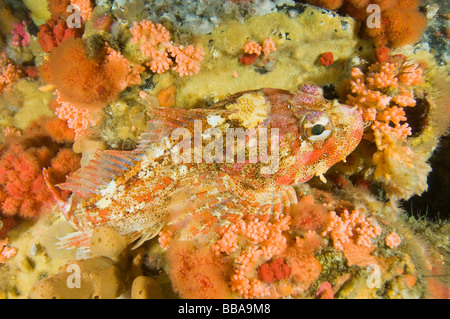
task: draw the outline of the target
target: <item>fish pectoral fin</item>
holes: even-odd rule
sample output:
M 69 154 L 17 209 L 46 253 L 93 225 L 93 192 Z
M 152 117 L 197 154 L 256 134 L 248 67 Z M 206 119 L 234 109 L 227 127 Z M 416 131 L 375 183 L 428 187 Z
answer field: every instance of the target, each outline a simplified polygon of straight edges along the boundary
M 56 245 L 58 249 L 73 249 L 78 248 L 89 249 L 89 241 L 90 237 L 86 234 L 80 231 L 76 231 L 58 239 L 58 241 Z
M 258 213 L 262 215 L 268 214 L 270 215 L 274 214 L 279 215 L 283 213 L 285 209 L 289 210 L 291 206 L 298 203 L 296 191 L 293 187 L 288 187 L 285 189 L 280 191 L 267 193 L 264 196 L 258 209 Z
M 257 206 L 237 189 L 232 186 L 232 182 L 224 177 L 208 175 L 208 176 L 188 181 L 186 185 L 182 187 L 170 195 L 171 200 L 167 207 L 168 216 L 167 221 L 167 226 L 177 230 L 178 236 L 184 240 L 192 239 L 198 236 L 211 233 L 210 231 L 229 219 L 246 214 L 250 210 L 252 205 L 256 208 Z
M 143 243 L 159 234 L 159 233 L 162 229 L 164 225 L 163 221 L 142 232 L 138 232 L 141 233 L 141 234 L 136 243 L 132 246 L 131 250 L 133 250 L 141 246 Z
M 166 207 L 169 214 L 168 224 L 176 224 L 198 211 L 205 210 L 213 211 L 220 205 L 225 205 L 223 204 L 236 195 L 231 192 L 229 185 L 229 183 L 224 182 L 224 179 L 214 175 L 208 175 L 201 178 L 182 180 L 178 189 L 170 195 L 171 200 Z

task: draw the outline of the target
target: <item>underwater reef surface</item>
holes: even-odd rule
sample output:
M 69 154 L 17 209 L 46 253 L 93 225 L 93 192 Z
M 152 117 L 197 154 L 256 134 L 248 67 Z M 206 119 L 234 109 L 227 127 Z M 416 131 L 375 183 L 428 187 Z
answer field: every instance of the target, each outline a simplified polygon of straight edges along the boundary
M 0 298 L 24 298 L 129 298 L 138 299 L 183 298 L 410 299 L 449 298 L 448 128 L 450 116 L 449 73 L 449 10 L 444 1 L 318 0 L 212 0 L 190 1 L 168 0 L 29 0 L 0 2 Z

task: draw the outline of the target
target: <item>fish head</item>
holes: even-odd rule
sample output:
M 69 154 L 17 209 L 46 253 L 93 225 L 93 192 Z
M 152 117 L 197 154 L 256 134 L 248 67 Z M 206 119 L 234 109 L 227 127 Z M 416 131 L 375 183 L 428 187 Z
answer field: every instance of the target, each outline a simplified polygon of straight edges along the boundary
M 307 181 L 315 175 L 322 176 L 331 166 L 344 159 L 355 149 L 361 140 L 364 128 L 364 123 L 361 115 L 357 109 L 340 103 L 336 100 L 331 101 L 323 98 L 321 89 L 313 85 L 308 85 L 308 88 L 302 87 L 283 103 L 272 105 L 272 115 L 271 127 L 279 127 L 280 135 L 279 169 L 274 176 L 278 185 L 293 185 Z M 289 123 L 288 129 L 284 124 Z

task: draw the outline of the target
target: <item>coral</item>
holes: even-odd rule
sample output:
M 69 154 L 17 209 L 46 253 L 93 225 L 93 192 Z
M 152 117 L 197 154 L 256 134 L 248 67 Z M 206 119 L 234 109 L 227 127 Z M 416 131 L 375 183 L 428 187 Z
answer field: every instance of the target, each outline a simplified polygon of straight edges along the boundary
M 1 218 L 0 221 L 0 239 L 6 237 L 10 229 L 14 227 L 17 223 L 17 221 L 12 217 L 8 217 L 4 218 Z
M 75 170 L 80 166 L 79 162 L 80 160 L 79 156 L 74 153 L 70 148 L 61 148 L 56 155 L 51 161 L 51 164 L 47 171 L 48 174 L 55 183 L 63 182 L 67 175 Z M 63 196 L 67 198 L 67 192 L 63 192 Z
M 75 138 L 74 131 L 68 128 L 65 122 L 57 117 L 53 117 L 45 121 L 44 126 L 45 131 L 51 136 L 54 141 L 61 144 L 66 143 L 73 143 Z
M 285 255 L 286 262 L 289 266 L 291 270 L 291 277 L 288 284 L 292 287 L 289 293 L 291 295 L 298 295 L 304 293 L 320 275 L 322 271 L 322 266 L 316 257 L 315 259 L 315 254 L 320 252 L 320 249 L 324 246 L 325 242 L 315 231 L 309 231 L 304 233 L 302 237 L 296 236 L 295 241 L 289 242 Z
M 393 47 L 401 47 L 409 44 L 413 44 L 419 40 L 426 27 L 426 17 L 416 8 L 401 8 L 396 7 L 382 12 L 382 24 L 381 29 L 373 28 L 366 28 L 365 30 L 368 35 L 374 38 L 376 45 L 387 45 Z M 416 23 L 409 23 L 413 21 Z
M 276 52 L 277 50 L 274 40 L 270 36 L 264 40 L 262 45 L 261 45 L 254 41 L 249 41 L 244 44 L 243 49 L 245 53 L 239 60 L 240 63 L 246 65 L 250 65 L 254 63 L 257 59 L 260 61 L 259 64 L 264 65 L 270 63 L 272 59 L 268 57 L 262 58 L 258 58 L 261 54 L 262 51 L 265 56 L 269 56 L 272 52 Z
M 39 44 L 41 45 L 43 52 L 50 53 L 51 49 L 58 46 L 63 41 L 70 38 L 76 37 L 80 37 L 83 29 L 77 28 L 68 28 L 66 21 L 62 19 L 58 19 L 52 18 L 45 23 L 40 26 L 40 30 L 37 35 Z
M 137 85 L 141 83 L 141 78 L 139 74 L 145 69 L 139 65 L 135 65 L 131 67 L 130 61 L 123 56 L 120 52 L 116 51 L 109 47 L 106 47 L 106 60 L 103 67 L 103 71 L 106 77 L 110 77 L 112 82 L 117 88 L 117 90 L 121 91 L 127 87 L 133 85 Z
M 325 240 L 315 231 L 307 231 L 301 236 L 303 237 L 296 236 L 295 241 L 295 249 L 303 255 L 306 256 L 310 256 L 321 250 L 325 245 L 326 240 Z
M 70 12 L 67 12 L 67 9 L 71 2 L 70 0 L 47 0 L 48 2 L 48 9 L 53 17 L 65 19 L 70 15 Z
M 131 67 L 130 62 L 125 58 L 119 52 L 107 47 L 105 61 L 99 70 L 95 70 L 97 66 L 94 61 L 86 60 L 88 66 L 86 71 L 86 77 L 91 77 L 92 81 L 100 79 L 99 83 L 97 82 L 98 87 L 88 88 L 82 83 L 80 83 L 85 92 L 85 96 L 78 94 L 63 94 L 58 88 L 55 92 L 58 97 L 57 100 L 59 106 L 54 109 L 59 118 L 67 121 L 68 127 L 74 130 L 77 136 L 80 136 L 87 133 L 89 128 L 97 125 L 100 121 L 100 113 L 93 108 L 98 107 L 97 103 L 106 104 L 116 98 L 119 93 L 128 86 L 139 84 L 141 80 L 139 73 L 143 71 L 142 67 L 138 65 Z M 71 70 L 68 70 L 67 76 L 76 76 L 78 65 Z M 69 83 L 62 83 L 62 88 L 67 92 Z M 56 78 L 51 72 L 47 77 L 52 81 Z M 91 67 L 93 72 L 99 72 L 96 74 L 87 74 Z M 50 69 L 48 72 L 58 71 L 58 69 Z M 106 82 L 103 85 L 100 81 Z
M 141 52 L 149 60 L 145 62 L 153 73 L 162 73 L 168 70 L 174 62 L 169 56 L 175 59 L 175 65 L 171 68 L 178 73 L 180 77 L 192 75 L 199 72 L 200 68 L 200 62 L 203 60 L 204 52 L 202 48 L 196 48 L 192 45 L 185 46 L 175 46 L 170 41 L 170 35 L 167 29 L 160 24 L 152 22 L 148 20 L 143 20 L 138 23 L 136 21 L 130 31 L 133 36 L 130 42 L 138 44 Z
M 51 179 L 56 183 L 64 181 L 66 175 L 79 167 L 79 157 L 71 150 L 56 142 L 45 128 L 46 119 L 44 118 L 29 125 L 23 136 L 17 136 L 11 135 L 6 137 L 6 141 L 0 152 L 0 201 L 2 214 L 6 216 L 17 215 L 24 218 L 34 218 L 54 204 L 53 198 L 46 186 L 41 172 L 43 168 L 48 168 Z M 65 191 L 60 195 L 67 200 L 69 193 Z M 55 132 L 53 125 L 49 123 L 50 132 Z
M 237 250 L 240 246 L 245 248 L 237 243 L 246 240 L 250 244 L 247 250 L 242 249 L 241 253 L 235 259 L 236 267 L 230 281 L 232 290 L 237 292 L 246 298 L 261 297 L 268 296 L 269 292 L 267 288 L 256 278 L 251 278 L 251 274 L 261 260 L 268 260 L 286 250 L 286 239 L 281 232 L 289 230 L 290 216 L 279 215 L 270 222 L 266 222 L 269 216 L 261 220 L 255 218 L 248 220 L 240 219 L 229 227 L 223 229 L 221 238 L 213 245 L 212 249 L 218 254 L 223 253 L 230 254 Z M 283 276 L 287 274 L 286 266 L 283 272 Z M 261 274 L 265 273 L 263 268 Z M 263 278 L 267 279 L 269 277 L 265 276 Z
M 53 275 L 39 281 L 33 286 L 29 296 L 32 299 L 111 299 L 119 297 L 125 288 L 124 275 L 120 269 L 112 263 L 108 258 L 102 257 L 96 257 L 88 259 L 72 261 L 63 266 L 59 272 Z M 78 284 L 76 278 L 70 277 L 74 271 L 73 265 L 79 267 L 80 278 Z M 83 289 L 74 289 L 78 285 Z M 72 285 L 68 285 L 69 281 Z
M 5 137 L 8 136 L 22 136 L 22 132 L 18 129 L 14 127 L 8 126 L 4 129 L 4 133 Z
M 31 38 L 29 33 L 27 32 L 26 27 L 27 24 L 26 21 L 22 21 L 22 23 L 14 23 L 14 28 L 11 32 L 12 36 L 13 36 L 11 45 L 15 46 L 19 46 L 19 45 L 23 46 L 27 46 L 30 44 L 30 40 Z
M 279 213 L 272 216 L 262 213 L 257 215 L 243 216 L 233 214 L 224 217 L 230 219 L 229 227 L 214 225 L 218 221 L 205 220 L 214 229 L 218 228 L 219 238 L 216 237 L 210 245 L 199 244 L 201 248 L 197 248 L 192 242 L 181 239 L 186 229 L 193 229 L 195 223 L 203 223 L 199 216 L 195 217 L 189 222 L 184 221 L 165 228 L 160 234 L 159 243 L 167 249 L 170 263 L 169 272 L 172 283 L 175 279 L 176 289 L 182 297 L 200 298 L 204 295 L 202 291 L 204 287 L 198 287 L 200 283 L 190 283 L 193 279 L 198 277 L 197 282 L 205 281 L 212 286 L 220 284 L 222 296 L 225 292 L 229 296 L 237 296 L 247 298 L 275 297 L 279 295 L 277 289 L 290 291 L 290 284 L 286 288 L 286 281 L 290 276 L 290 265 L 283 257 L 288 246 L 287 233 L 289 229 L 290 217 Z M 203 254 L 214 257 L 207 257 L 214 260 L 214 264 L 220 264 L 220 281 L 216 270 L 215 280 L 207 279 L 203 280 L 197 272 L 201 270 L 206 274 L 212 271 L 205 264 L 212 264 L 212 261 L 205 262 L 206 257 L 200 258 Z M 182 279 L 190 278 L 195 277 L 182 284 Z M 174 250 L 180 250 L 174 258 Z M 202 233 L 205 233 L 206 227 L 204 224 Z M 177 273 L 171 273 L 173 267 Z M 217 295 L 215 287 L 213 296 Z M 194 294 L 193 288 L 198 289 Z
M 79 39 L 70 38 L 62 42 L 50 53 L 48 67 L 49 78 L 52 84 L 58 89 L 60 98 L 74 106 L 81 108 L 97 108 L 106 105 L 109 100 L 109 95 L 107 91 L 104 79 L 98 77 L 98 64 L 93 60 L 88 59 L 83 41 Z
M 80 10 L 81 17 L 82 17 L 84 21 L 87 21 L 92 13 L 93 9 L 92 3 L 91 0 L 70 0 L 70 4 L 77 6 Z
M 421 193 L 426 187 L 423 182 L 418 182 L 413 185 L 408 185 L 400 178 L 399 169 L 403 172 L 407 171 L 412 180 L 419 181 L 423 172 L 428 173 L 427 165 L 422 159 L 423 165 L 418 166 L 419 155 L 413 153 L 407 143 L 406 138 L 412 134 L 406 116 L 404 107 L 415 107 L 417 98 L 414 90 L 424 83 L 423 72 L 419 65 L 407 60 L 404 56 L 398 55 L 389 58 L 385 61 L 372 64 L 368 69 L 367 73 L 363 73 L 360 69 L 354 68 L 351 73 L 352 77 L 350 84 L 351 93 L 347 98 L 346 103 L 357 107 L 363 116 L 364 121 L 370 124 L 371 129 L 365 133 L 364 138 L 374 142 L 378 149 L 373 156 L 373 160 L 376 166 L 374 177 L 378 180 L 382 181 L 402 197 L 417 193 Z M 414 165 L 420 171 L 414 172 Z
M 385 242 L 388 247 L 393 248 L 394 248 L 400 245 L 401 241 L 401 239 L 399 235 L 397 233 L 393 232 L 389 234 L 385 237 Z
M 45 73 L 45 77 L 55 86 L 60 102 L 68 103 L 71 106 L 80 109 L 98 109 L 117 99 L 119 93 L 128 86 L 140 83 L 140 78 L 139 74 L 143 69 L 138 65 L 131 67 L 130 62 L 118 52 L 108 47 L 106 49 L 100 63 L 93 59 L 87 57 L 85 44 L 82 39 L 69 38 L 60 43 L 60 45 L 52 50 L 50 54 L 48 64 L 40 71 Z
M 169 264 L 169 275 L 175 291 L 179 292 L 182 298 L 190 298 L 213 299 L 228 298 L 230 295 L 229 287 L 226 281 L 228 268 L 216 255 L 212 254 L 208 248 L 204 248 L 196 249 L 191 242 L 176 241 L 171 243 L 167 251 L 167 256 Z
M 251 279 L 247 278 L 247 273 L 252 272 L 262 254 L 262 250 L 261 250 L 256 246 L 251 246 L 247 251 L 242 253 L 236 260 L 237 268 L 234 273 L 231 277 L 230 283 L 232 291 L 235 291 L 241 295 L 245 298 L 258 298 L 267 297 L 269 294 L 269 290 L 262 282 L 255 278 Z
M 419 10 L 420 0 L 403 1 L 403 0 L 314 0 L 306 0 L 307 3 L 317 6 L 332 10 L 336 10 L 340 9 L 343 13 L 348 13 L 355 19 L 363 21 L 369 17 L 370 12 L 366 12 L 368 4 L 375 4 L 379 6 L 381 11 L 381 24 L 380 28 L 372 27 L 365 23 L 362 24 L 364 33 L 373 39 L 377 46 L 382 46 L 387 45 L 391 47 L 401 47 L 409 44 L 413 44 L 419 40 L 426 27 L 426 18 Z
M 271 52 L 275 52 L 277 51 L 275 43 L 271 37 L 267 38 L 263 41 L 263 43 L 262 50 L 265 55 L 269 55 Z
M 55 110 L 55 114 L 62 120 L 67 122 L 66 126 L 73 130 L 76 136 L 80 136 L 86 134 L 89 128 L 98 124 L 100 120 L 93 118 L 91 118 L 89 110 L 75 107 L 68 103 L 64 102 L 58 97 L 57 101 L 59 105 Z
M 2 153 L 1 161 L 0 182 L 2 186 L 2 213 L 7 216 L 19 214 L 23 217 L 31 218 L 37 216 L 43 203 L 47 203 L 46 208 L 53 204 L 50 194 L 45 188 L 43 180 L 39 170 L 40 166 L 37 160 L 41 154 L 37 153 L 40 150 L 32 150 L 35 152 L 27 152 L 25 147 L 15 142 L 7 141 L 13 143 L 7 151 Z
M 349 241 L 342 245 L 342 250 L 346 259 L 347 265 L 349 266 L 368 267 L 366 266 L 377 264 L 377 259 L 373 255 L 376 248 L 374 245 L 368 246 L 363 246 L 359 245 L 352 241 Z
M 258 44 L 258 43 L 254 41 L 250 41 L 245 44 L 243 48 L 245 53 L 250 54 L 254 54 L 259 55 L 261 54 L 262 46 Z
M 155 24 L 148 20 L 143 20 L 138 23 L 134 21 L 133 27 L 129 30 L 133 36 L 130 42 L 136 43 L 140 42 L 144 43 L 148 42 L 149 46 L 141 46 L 141 51 L 145 52 L 147 51 L 156 45 L 161 43 L 170 41 L 170 35 L 168 31 L 165 27 L 160 24 Z
M 158 241 L 161 247 L 165 249 L 167 249 L 174 235 L 173 231 L 172 231 L 166 227 L 166 228 L 159 233 Z
M 80 136 L 88 133 L 88 129 L 100 123 L 100 113 L 95 109 L 115 100 L 120 92 L 124 90 L 127 86 L 140 84 L 141 78 L 139 74 L 143 71 L 143 67 L 135 64 L 132 68 L 130 63 L 120 52 L 116 51 L 109 47 L 106 47 L 106 54 L 105 61 L 99 66 L 95 61 L 87 59 L 84 55 L 86 53 L 81 53 L 82 64 L 75 64 L 71 67 L 66 69 L 64 74 L 60 74 L 61 70 L 57 68 L 58 64 L 53 65 L 50 59 L 49 69 L 42 70 L 49 81 L 54 82 L 58 89 L 54 91 L 58 97 L 57 100 L 59 106 L 54 109 L 59 118 L 67 121 L 68 127 L 74 130 L 76 135 Z M 69 85 L 74 84 L 75 82 L 82 92 L 73 92 Z M 87 83 L 76 81 L 71 77 L 78 76 L 77 79 L 81 76 Z M 81 54 L 77 49 L 72 48 L 77 54 Z M 86 87 L 88 83 L 92 83 L 93 87 Z M 72 54 L 71 49 L 69 49 L 68 56 Z M 86 63 L 84 69 L 82 63 Z M 78 74 L 83 71 L 83 75 Z
M 18 67 L 14 65 L 12 61 L 8 58 L 4 52 L 0 52 L 0 72 L 1 70 L 0 77 L 0 96 L 4 92 L 10 90 L 12 85 L 20 79 L 22 73 Z
M 299 229 L 303 231 L 319 231 L 325 224 L 327 220 L 328 214 L 328 209 L 323 205 L 318 203 L 314 203 L 314 197 L 311 195 L 306 195 L 299 199 L 299 202 L 291 210 L 291 228 L 295 229 Z
M 172 46 L 167 49 L 170 54 L 175 57 L 175 61 L 176 65 L 171 69 L 178 73 L 180 77 L 187 76 L 191 76 L 196 73 L 200 72 L 200 62 L 203 60 L 204 52 L 202 48 L 196 48 L 192 45 L 185 47 L 181 46 L 177 47 L 176 46 Z
M 334 57 L 332 52 L 325 52 L 320 56 L 319 61 L 321 64 L 322 65 L 326 67 L 334 63 Z
M 385 46 L 380 46 L 375 49 L 375 56 L 377 61 L 380 62 L 385 62 L 390 56 L 390 49 Z
M 367 218 L 357 210 L 354 210 L 350 213 L 346 209 L 339 215 L 334 211 L 330 211 L 328 217 L 328 221 L 326 230 L 322 234 L 323 237 L 329 235 L 333 242 L 334 249 L 343 250 L 344 246 L 343 245 L 348 242 L 353 241 L 359 246 L 370 247 L 371 244 L 370 239 L 378 236 L 381 232 L 381 228 L 377 225 L 372 225 L 372 218 Z

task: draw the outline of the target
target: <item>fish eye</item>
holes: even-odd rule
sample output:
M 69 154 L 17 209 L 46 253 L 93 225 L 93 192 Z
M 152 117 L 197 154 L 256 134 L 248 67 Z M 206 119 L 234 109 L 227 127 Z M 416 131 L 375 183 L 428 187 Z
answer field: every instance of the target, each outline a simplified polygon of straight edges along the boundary
M 302 124 L 303 126 L 303 133 L 306 138 L 312 142 L 321 141 L 327 138 L 331 133 L 333 128 L 330 120 L 328 116 L 322 113 L 314 112 L 313 113 L 307 114 L 304 119 Z

